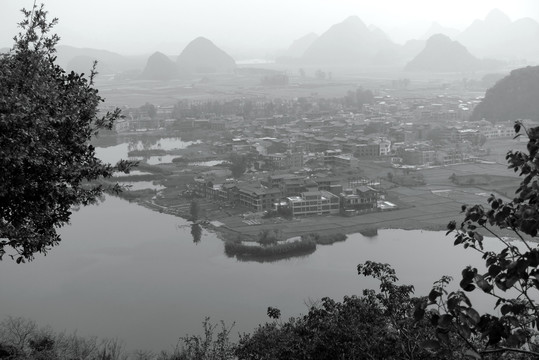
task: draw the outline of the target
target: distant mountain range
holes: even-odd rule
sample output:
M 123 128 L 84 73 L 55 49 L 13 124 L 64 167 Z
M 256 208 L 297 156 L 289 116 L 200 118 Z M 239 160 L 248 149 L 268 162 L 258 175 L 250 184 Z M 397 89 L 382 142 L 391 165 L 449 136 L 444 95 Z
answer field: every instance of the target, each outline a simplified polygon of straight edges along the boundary
M 495 67 L 500 63 L 481 59 L 491 59 L 517 61 L 539 62 L 539 23 L 527 17 L 513 22 L 504 13 L 495 9 L 488 14 L 485 20 L 476 20 L 460 34 L 456 29 L 444 27 L 434 22 L 420 39 L 412 40 L 401 46 L 396 44 L 381 30 L 373 26 L 368 27 L 355 15 L 338 24 L 334 25 L 321 35 L 313 40 L 301 56 L 297 56 L 296 63 L 324 65 L 341 65 L 352 64 L 361 65 L 384 64 L 398 66 L 414 60 L 407 68 L 418 68 L 420 60 L 425 61 L 429 52 L 431 58 L 437 57 L 432 49 L 426 49 L 427 42 L 423 39 L 429 39 L 434 35 L 440 34 L 457 41 L 457 43 L 441 42 L 431 43 L 429 47 L 434 47 L 459 62 L 452 67 L 441 57 L 442 63 L 437 68 L 444 69 L 480 69 L 487 69 Z M 435 67 L 424 62 L 422 66 L 426 72 L 428 67 Z M 306 43 L 302 37 L 293 43 Z M 423 52 L 419 59 L 414 58 Z M 291 51 L 288 56 L 293 56 Z
M 454 29 L 448 28 L 434 22 L 430 26 L 420 38 L 410 40 L 403 45 L 396 44 L 380 29 L 372 25 L 368 26 L 357 16 L 352 16 L 333 26 L 319 36 L 313 33 L 308 34 L 294 41 L 287 50 L 280 52 L 277 61 L 302 66 L 334 67 L 351 65 L 357 67 L 367 67 L 384 65 L 396 68 L 404 68 L 409 71 L 436 71 L 451 72 L 458 71 L 491 70 L 501 63 L 483 59 L 494 59 L 508 61 L 513 64 L 539 63 L 539 23 L 527 17 L 512 22 L 507 15 L 496 9 L 488 14 L 484 20 L 476 20 L 461 33 Z M 139 77 L 143 79 L 163 80 L 180 76 L 189 76 L 194 74 L 232 72 L 236 67 L 235 59 L 207 39 L 199 37 L 190 42 L 176 58 L 167 56 L 161 53 L 155 53 L 150 56 L 124 56 L 110 51 L 59 45 L 57 49 L 58 63 L 67 70 L 74 70 L 78 72 L 89 72 L 94 61 L 98 61 L 97 69 L 100 74 L 108 75 L 129 74 L 126 78 Z M 0 52 L 10 50 L 4 47 Z
M 141 75 L 140 74 L 140 79 L 149 80 L 169 80 L 178 77 L 179 73 L 179 69 L 176 65 L 169 57 L 162 53 L 156 52 L 149 57 L 147 61 L 146 65 Z
M 314 41 L 305 51 L 301 57 L 301 62 L 309 64 L 329 64 L 333 65 L 364 64 L 371 65 L 374 61 L 375 57 L 382 52 L 395 50 L 397 46 L 379 29 L 370 29 L 356 16 L 352 16 L 340 23 L 333 26 Z
M 467 28 L 455 38 L 470 50 L 474 54 L 481 57 L 494 58 L 502 60 L 514 60 L 518 59 L 539 60 L 539 23 L 530 18 L 523 18 L 515 21 L 511 21 L 508 16 L 499 10 L 495 9 L 490 12 L 484 20 L 476 20 Z
M 67 70 L 72 71 L 88 73 L 91 68 L 94 61 L 98 61 L 97 69 L 100 74 L 107 74 L 118 73 L 135 69 L 141 69 L 144 65 L 145 57 L 141 56 L 125 56 L 110 51 L 87 48 L 80 48 L 63 45 L 58 45 L 56 49 L 57 60 L 58 64 Z
M 484 118 L 492 122 L 523 119 L 539 120 L 539 66 L 530 66 L 514 70 L 507 76 L 498 81 L 492 88 L 488 89 L 483 100 L 475 108 L 471 117 L 472 120 L 479 120 Z
M 420 39 L 424 40 L 428 39 L 432 36 L 438 34 L 442 34 L 447 36 L 452 39 L 453 39 L 461 32 L 458 30 L 453 28 L 445 27 L 441 25 L 437 22 L 433 22 L 429 28 Z
M 213 73 L 232 72 L 236 67 L 235 60 L 229 55 L 206 38 L 202 37 L 198 37 L 189 43 L 180 54 L 177 60 L 177 64 L 181 73 Z
M 423 50 L 409 62 L 405 67 L 406 71 L 443 72 L 467 72 L 481 70 L 492 70 L 502 65 L 501 62 L 485 60 L 481 60 L 473 56 L 463 45 L 456 41 L 451 40 L 447 35 L 437 34 L 430 37 L 427 41 Z
M 284 55 L 286 56 L 298 58 L 302 56 L 309 47 L 318 39 L 318 35 L 314 33 L 310 33 L 294 41 L 287 50 Z

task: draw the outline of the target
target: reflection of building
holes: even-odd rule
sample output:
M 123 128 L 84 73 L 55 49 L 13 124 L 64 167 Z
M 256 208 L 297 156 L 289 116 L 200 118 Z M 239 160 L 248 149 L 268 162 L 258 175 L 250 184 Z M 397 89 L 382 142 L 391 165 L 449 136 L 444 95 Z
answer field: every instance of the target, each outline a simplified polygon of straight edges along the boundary
M 339 197 L 327 191 L 307 191 L 309 192 L 304 192 L 299 196 L 292 196 L 285 199 L 287 205 L 291 210 L 293 216 L 299 216 L 321 214 L 335 214 L 339 212 L 340 208 Z

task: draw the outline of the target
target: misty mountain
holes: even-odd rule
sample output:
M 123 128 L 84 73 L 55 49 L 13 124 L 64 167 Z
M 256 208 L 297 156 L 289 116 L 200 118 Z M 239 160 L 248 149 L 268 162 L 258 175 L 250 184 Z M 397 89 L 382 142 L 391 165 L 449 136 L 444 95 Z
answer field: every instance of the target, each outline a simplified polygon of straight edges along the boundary
M 414 58 L 424 49 L 426 44 L 426 40 L 422 40 L 412 39 L 413 40 L 408 40 L 400 49 L 400 56 L 404 61 L 405 64 Z
M 10 49 L 11 48 L 3 47 L 5 48 L 0 48 L 0 54 L 4 53 L 8 53 Z
M 57 61 L 60 66 L 69 71 L 74 71 L 88 73 L 95 59 L 98 61 L 98 71 L 103 74 L 117 73 L 134 69 L 140 69 L 144 67 L 145 57 L 125 56 L 105 50 L 101 50 L 89 48 L 80 48 L 64 45 L 57 45 Z
M 284 55 L 287 56 L 296 58 L 301 57 L 310 46 L 318 39 L 318 35 L 312 32 L 294 41 L 289 47 Z
M 452 41 L 447 35 L 438 34 L 430 37 L 427 41 L 423 50 L 405 66 L 405 71 L 420 71 L 443 72 L 462 72 L 473 71 L 481 69 L 488 68 L 490 64 L 483 62 L 472 55 L 463 45 L 456 41 Z
M 61 66 L 67 71 L 73 71 L 80 74 L 82 73 L 89 74 L 92 68 L 96 58 L 86 55 L 79 55 L 70 59 L 65 66 Z M 101 60 L 96 64 L 96 69 L 99 74 L 112 74 L 118 72 L 109 66 L 107 62 Z
M 174 78 L 178 76 L 178 69 L 176 63 L 172 61 L 169 57 L 164 54 L 160 52 L 156 52 L 148 58 L 145 68 L 140 76 L 140 79 L 151 80 L 169 80 Z
M 445 27 L 441 25 L 437 22 L 433 22 L 422 37 L 420 38 L 425 40 L 436 34 L 442 34 L 447 36 L 452 39 L 456 39 L 454 38 L 461 32 L 458 30 L 453 28 Z
M 182 73 L 206 73 L 227 72 L 231 72 L 237 67 L 234 59 L 224 51 L 219 48 L 209 40 L 203 37 L 198 37 L 189 43 L 180 54 L 177 60 L 178 67 Z
M 510 74 L 497 82 L 492 88 L 488 89 L 483 100 L 475 108 L 471 117 L 472 120 L 478 120 L 484 118 L 492 122 L 509 120 L 526 119 L 539 120 L 539 66 L 527 67 L 513 70 Z
M 334 65 L 347 65 L 354 64 L 359 65 L 372 64 L 376 56 L 381 56 L 385 58 L 385 53 L 390 53 L 399 48 L 380 30 L 375 28 L 371 30 L 356 16 L 351 16 L 342 22 L 333 26 L 314 41 L 305 52 L 302 57 L 303 63 Z
M 509 60 L 526 59 L 530 61 L 539 61 L 539 23 L 530 18 L 523 18 L 512 22 L 509 17 L 498 9 L 494 9 L 486 16 L 485 20 L 476 20 L 460 34 L 455 38 L 478 56 Z

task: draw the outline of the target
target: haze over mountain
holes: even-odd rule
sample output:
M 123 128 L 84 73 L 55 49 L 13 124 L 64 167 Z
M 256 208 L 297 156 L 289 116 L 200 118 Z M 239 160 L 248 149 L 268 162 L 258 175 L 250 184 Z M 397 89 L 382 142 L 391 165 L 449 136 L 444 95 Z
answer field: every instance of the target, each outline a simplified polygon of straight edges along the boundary
M 447 27 L 445 27 L 441 25 L 437 22 L 433 22 L 431 25 L 420 39 L 428 40 L 430 37 L 436 34 L 442 34 L 447 36 L 452 39 L 456 39 L 454 38 L 461 32 L 458 30 L 453 28 Z
M 350 64 L 372 64 L 376 55 L 383 51 L 390 51 L 396 49 L 397 45 L 392 42 L 381 30 L 377 29 L 370 30 L 357 16 L 351 16 L 342 22 L 333 26 L 314 41 L 310 47 L 306 50 L 301 59 L 303 63 L 316 64 L 347 65 Z
M 452 41 L 448 36 L 441 34 L 437 34 L 430 37 L 427 41 L 424 49 L 413 59 L 406 65 L 405 70 L 410 71 L 452 72 L 473 71 L 480 68 L 480 60 L 476 58 L 461 44 L 456 41 Z
M 312 32 L 296 40 L 290 45 L 285 54 L 287 56 L 293 57 L 297 58 L 302 56 L 305 52 L 318 38 L 317 34 Z
M 117 53 L 106 50 L 102 50 L 87 48 L 80 48 L 64 45 L 57 45 L 57 63 L 67 70 L 75 70 L 73 71 L 88 73 L 91 68 L 94 61 L 98 61 L 98 70 L 101 74 L 116 73 L 134 69 L 141 69 L 144 65 L 145 57 L 141 56 L 124 56 Z
M 178 67 L 182 73 L 205 73 L 228 72 L 232 72 L 236 67 L 235 60 L 229 55 L 214 44 L 209 40 L 203 37 L 198 37 L 189 43 L 180 54 L 177 60 Z
M 178 68 L 176 64 L 169 57 L 164 54 L 159 52 L 156 52 L 150 56 L 142 73 L 140 76 L 141 79 L 150 80 L 169 80 L 174 78 L 178 76 Z
M 480 60 L 478 67 L 472 64 L 480 59 L 487 58 L 509 60 L 513 67 L 528 63 L 539 63 L 539 23 L 529 18 L 523 18 L 513 22 L 500 10 L 492 10 L 484 20 L 476 20 L 464 31 L 457 35 L 458 30 L 441 25 L 439 22 L 423 23 L 425 31 L 417 31 L 418 37 L 400 45 L 395 44 L 385 32 L 375 25 L 366 25 L 358 16 L 350 16 L 343 21 L 335 24 L 318 36 L 314 33 L 309 33 L 294 41 L 286 50 L 264 49 L 267 43 L 261 42 L 256 57 L 262 59 L 276 59 L 280 63 L 302 66 L 330 66 L 334 68 L 351 65 L 355 67 L 380 66 L 404 67 L 410 61 L 407 69 L 415 71 L 466 71 L 462 69 L 493 68 L 486 61 Z M 158 79 L 167 78 L 172 71 L 170 66 L 162 56 L 161 60 L 151 59 L 162 64 L 157 66 L 149 63 L 148 55 L 140 56 L 124 56 L 111 51 L 58 45 L 58 63 L 67 70 L 88 73 L 94 61 L 98 60 L 98 70 L 101 75 L 126 73 L 125 72 L 140 74 L 145 67 L 151 67 L 141 76 Z M 187 44 L 177 61 L 178 71 L 185 74 L 192 73 L 231 72 L 236 66 L 234 59 L 227 53 L 206 38 L 199 37 Z M 448 50 L 431 50 L 425 49 L 427 42 L 423 37 L 433 33 L 444 34 L 461 44 L 470 52 L 466 55 L 455 47 L 449 56 L 454 60 L 452 66 L 445 56 L 439 56 L 438 66 L 425 58 L 429 53 L 436 59 L 436 52 Z M 248 54 L 253 53 L 239 48 L 230 49 L 240 59 L 251 59 Z M 185 42 L 172 38 L 167 41 L 183 44 Z M 156 47 L 164 40 L 155 38 Z M 415 59 L 423 50 L 427 53 Z
M 488 14 L 484 20 L 476 20 L 460 34 L 455 38 L 468 48 L 473 53 L 481 57 L 485 57 L 508 60 L 525 59 L 536 62 L 539 61 L 539 23 L 531 18 L 522 18 L 512 22 L 509 17 L 498 9 L 494 9 Z
M 484 118 L 493 122 L 500 121 L 524 119 L 539 120 L 539 66 L 530 66 L 514 70 L 507 76 L 497 82 L 492 88 L 488 89 L 482 102 L 477 105 L 474 110 L 471 117 L 472 120 L 478 120 Z

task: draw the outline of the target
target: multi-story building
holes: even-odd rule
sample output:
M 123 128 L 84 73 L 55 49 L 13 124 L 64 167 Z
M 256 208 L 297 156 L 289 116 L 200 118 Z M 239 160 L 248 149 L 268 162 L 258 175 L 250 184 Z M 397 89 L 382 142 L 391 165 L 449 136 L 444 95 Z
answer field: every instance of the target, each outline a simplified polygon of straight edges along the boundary
M 292 196 L 285 199 L 286 206 L 290 208 L 293 216 L 303 216 L 320 214 L 337 214 L 340 210 L 340 204 L 339 197 L 327 191 L 310 191 L 301 193 L 299 196 Z
M 354 189 L 345 189 L 340 195 L 341 206 L 345 212 L 351 210 L 355 211 L 360 210 L 371 210 L 377 208 L 377 202 L 379 198 L 379 192 L 371 187 L 365 186 L 360 186 Z
M 248 184 L 243 184 L 238 186 L 238 200 L 239 204 L 246 207 L 252 211 L 257 212 L 273 209 L 273 205 L 278 202 L 281 197 L 281 191 L 276 188 L 271 189 Z

